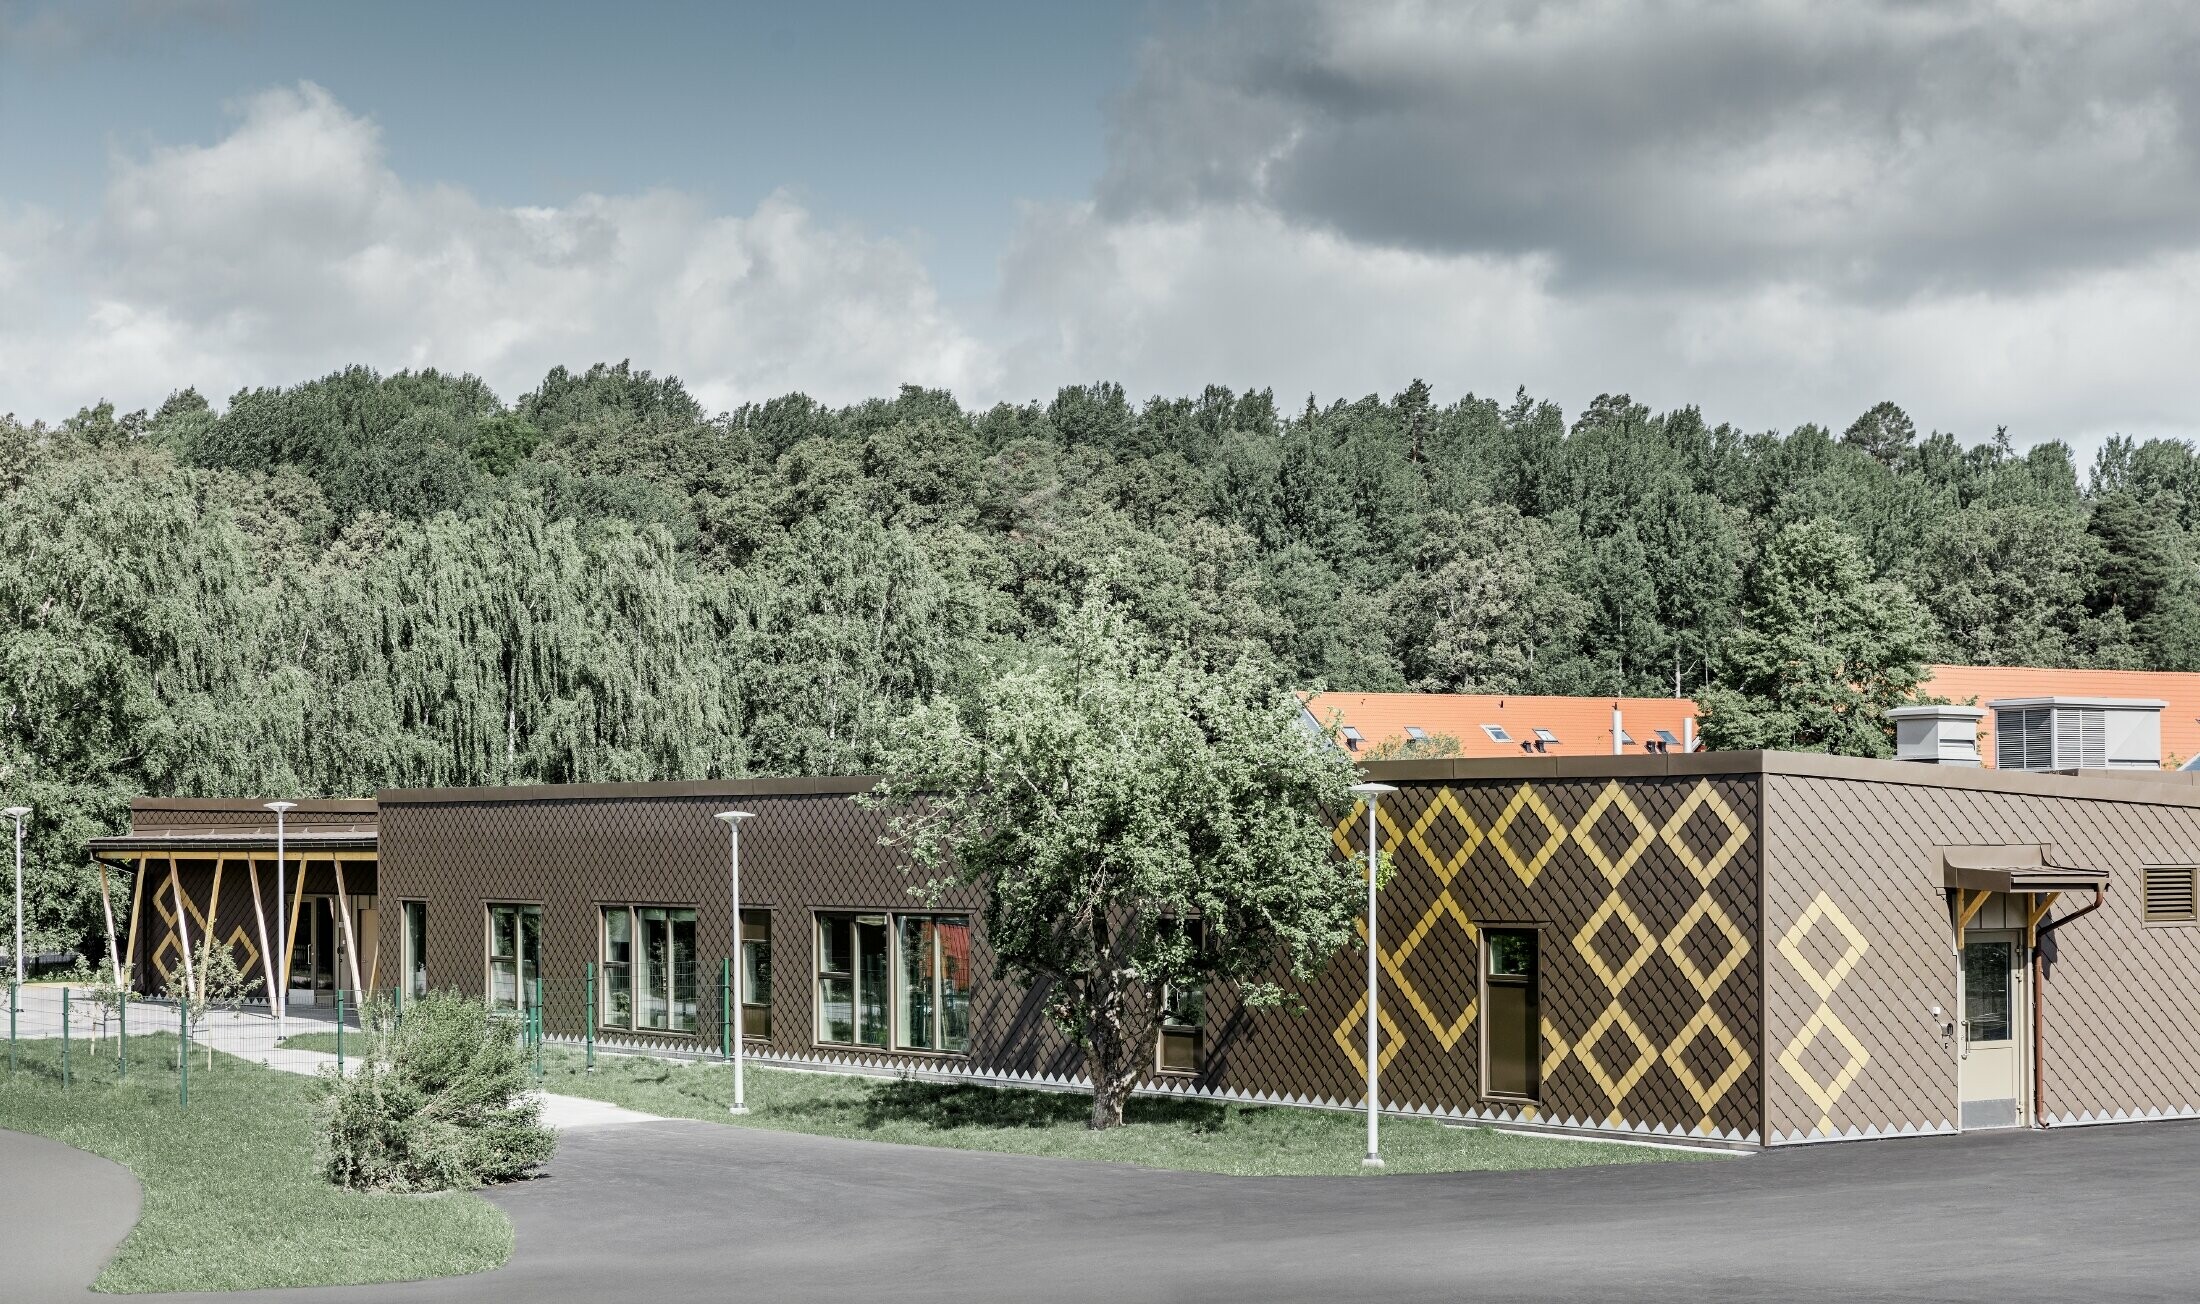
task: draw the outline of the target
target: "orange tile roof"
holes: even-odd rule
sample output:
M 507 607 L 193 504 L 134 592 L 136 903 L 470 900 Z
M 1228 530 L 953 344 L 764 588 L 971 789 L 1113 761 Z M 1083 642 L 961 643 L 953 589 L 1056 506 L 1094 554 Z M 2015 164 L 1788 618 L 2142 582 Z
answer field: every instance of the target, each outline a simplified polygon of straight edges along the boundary
M 2162 761 L 2170 769 L 2200 753 L 2200 673 L 2017 667 L 1978 667 L 1937 665 L 1930 667 L 1931 677 L 1919 686 L 1919 694 L 1984 706 L 1997 699 L 2056 696 L 2157 699 L 2168 703 L 2161 716 Z M 1984 764 L 1993 765 L 1992 714 L 1979 722 L 1979 745 Z
M 1457 739 L 1461 757 L 1521 756 L 1523 741 L 1534 741 L 1536 728 L 1548 729 L 1559 741 L 1546 745 L 1547 755 L 1609 755 L 1612 751 L 1611 713 L 1616 705 L 1622 714 L 1622 728 L 1634 741 L 1623 750 L 1640 755 L 1661 728 L 1680 738 L 1690 737 L 1683 724 L 1698 715 L 1694 702 L 1687 699 L 1397 693 L 1320 693 L 1301 698 L 1316 722 L 1327 724 L 1333 715 L 1363 735 L 1357 751 L 1363 754 L 1392 739 L 1405 739 L 1408 726 Z M 1509 736 L 1509 741 L 1496 741 L 1482 726 L 1499 725 Z

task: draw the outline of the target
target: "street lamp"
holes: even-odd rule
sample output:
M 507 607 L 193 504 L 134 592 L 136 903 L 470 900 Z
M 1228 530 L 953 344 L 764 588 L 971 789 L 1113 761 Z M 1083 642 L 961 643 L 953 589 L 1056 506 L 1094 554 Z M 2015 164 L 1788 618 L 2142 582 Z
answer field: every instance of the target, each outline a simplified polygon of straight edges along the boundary
M 745 1103 L 743 1001 L 743 963 L 739 868 L 739 830 L 742 822 L 754 817 L 754 812 L 725 810 L 714 817 L 726 823 L 729 833 L 730 867 L 730 895 L 732 915 L 732 944 L 730 952 L 734 978 L 729 996 L 734 1087 L 734 1102 L 728 1111 L 734 1115 L 744 1115 L 749 1112 Z
M 8 807 L 1 813 L 14 820 L 15 886 L 15 929 L 13 951 L 15 982 L 18 987 L 25 981 L 24 948 L 23 859 L 23 820 L 31 814 L 31 808 L 23 806 Z
M 280 990 L 270 993 L 270 1001 L 275 1007 L 279 1040 L 284 1036 L 287 1023 L 287 997 L 291 939 L 285 930 L 284 903 L 286 899 L 285 860 L 285 815 L 298 804 L 290 801 L 279 800 L 265 803 L 264 808 L 274 813 L 277 820 L 277 883 L 276 888 L 277 940 L 282 942 L 276 976 Z
M 1385 1165 L 1379 1153 L 1378 1116 L 1378 954 L 1377 917 L 1378 811 L 1381 796 L 1398 791 L 1393 785 L 1365 782 L 1351 786 L 1349 792 L 1365 801 L 1368 811 L 1367 877 L 1367 1033 L 1365 1062 L 1367 1081 L 1367 1152 L 1362 1162 L 1363 1167 L 1380 1168 Z

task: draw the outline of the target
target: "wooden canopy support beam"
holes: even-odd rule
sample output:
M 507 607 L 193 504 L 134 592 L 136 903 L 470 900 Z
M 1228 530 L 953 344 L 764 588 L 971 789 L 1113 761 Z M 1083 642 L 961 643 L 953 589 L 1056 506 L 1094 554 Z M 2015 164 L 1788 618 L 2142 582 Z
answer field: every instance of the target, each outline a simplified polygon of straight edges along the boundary
M 218 906 L 223 874 L 227 857 L 217 856 L 210 893 L 209 908 L 205 918 L 206 944 L 209 955 L 213 947 L 219 944 L 218 921 Z M 202 970 L 200 977 L 200 992 L 203 998 L 206 976 Z
M 253 908 L 263 973 L 263 980 L 266 985 L 270 1011 L 274 1012 L 279 1008 L 275 1002 L 285 998 L 277 989 L 274 954 L 270 947 L 264 904 L 258 874 L 258 857 L 249 857 L 247 863 L 253 900 Z
M 2029 946 L 2037 946 L 2039 924 L 2062 894 L 2058 891 L 2034 895 L 2033 900 L 2026 910 L 2026 920 L 2027 942 Z
M 296 934 L 306 878 L 306 864 L 302 857 L 295 861 L 297 869 L 296 884 L 290 909 L 285 941 L 281 951 L 282 958 L 280 967 L 284 990 L 280 997 L 287 1003 L 290 978 L 290 964 L 294 950 Z
M 145 882 L 147 857 L 140 855 L 136 861 L 136 871 L 133 877 L 133 889 L 132 904 L 129 919 L 129 931 L 127 948 L 132 958 L 133 970 L 137 960 L 142 938 L 139 929 Z
M 124 982 L 115 927 L 115 919 L 110 885 L 109 866 L 104 860 L 94 860 L 98 867 L 104 919 L 111 966 L 117 988 L 122 989 Z
M 190 954 L 190 942 L 188 930 L 187 903 L 181 891 L 179 874 L 175 859 L 172 855 L 168 858 L 169 872 L 168 885 L 171 889 L 176 913 L 176 931 L 179 939 L 185 980 L 184 989 L 186 993 L 194 992 L 196 988 Z
M 350 904 L 343 871 L 343 862 L 339 860 L 334 865 L 335 876 L 345 949 L 356 999 L 363 999 L 364 988 L 361 982 L 356 943 L 352 922 Z

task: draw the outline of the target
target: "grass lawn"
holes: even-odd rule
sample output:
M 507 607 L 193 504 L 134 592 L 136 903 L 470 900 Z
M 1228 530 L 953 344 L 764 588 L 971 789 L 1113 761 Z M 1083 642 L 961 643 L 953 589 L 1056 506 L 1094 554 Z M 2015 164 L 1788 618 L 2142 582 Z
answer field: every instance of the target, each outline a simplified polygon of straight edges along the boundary
M 544 1050 L 545 1091 L 597 1099 L 662 1116 L 875 1141 L 1141 1164 L 1154 1167 L 1248 1176 L 1389 1174 L 1548 1168 L 1699 1159 L 1702 1154 L 1594 1142 L 1543 1139 L 1420 1121 L 1382 1121 L 1383 1170 L 1363 1170 L 1365 1116 L 1333 1111 L 1142 1098 L 1130 1102 L 1125 1126 L 1099 1134 L 1087 1130 L 1088 1095 L 846 1076 L 749 1067 L 746 1094 L 752 1112 L 742 1119 L 729 1115 L 730 1066 L 598 1054 L 595 1072 L 585 1073 L 582 1053 L 550 1046 Z
M 338 1050 L 337 1034 L 332 1030 L 324 1032 L 311 1032 L 295 1034 L 281 1040 L 276 1044 L 281 1048 L 336 1054 Z M 367 1036 L 356 1029 L 347 1028 L 344 1037 L 346 1053 L 355 1054 L 365 1048 Z
M 111 1292 L 210 1290 L 382 1282 L 469 1273 L 499 1266 L 511 1253 L 513 1232 L 503 1212 L 471 1192 L 428 1196 L 355 1194 L 328 1185 L 318 1174 L 309 1094 L 313 1081 L 217 1053 L 211 1072 L 194 1050 L 188 1110 L 179 1108 L 173 1035 L 132 1036 L 127 1082 L 115 1081 L 112 1053 L 91 1057 L 81 1042 L 71 1049 L 72 1086 L 60 1086 L 58 1042 L 19 1042 L 16 1072 L 0 1071 L 0 1128 L 40 1134 L 122 1163 L 138 1176 L 144 1191 L 140 1220 L 95 1285 Z

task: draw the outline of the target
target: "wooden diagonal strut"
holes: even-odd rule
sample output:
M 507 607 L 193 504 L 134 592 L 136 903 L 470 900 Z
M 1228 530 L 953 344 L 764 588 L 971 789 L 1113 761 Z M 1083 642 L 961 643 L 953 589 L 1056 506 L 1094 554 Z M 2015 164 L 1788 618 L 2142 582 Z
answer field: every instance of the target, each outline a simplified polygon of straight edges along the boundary
M 363 999 L 365 989 L 361 986 L 356 945 L 352 925 L 350 908 L 341 859 L 333 862 L 343 928 L 345 948 L 356 999 Z
M 223 873 L 226 863 L 226 857 L 217 855 L 210 896 L 209 909 L 206 916 L 206 943 L 210 953 L 218 938 L 218 905 Z M 206 974 L 202 971 L 199 977 L 201 997 L 205 995 Z
M 100 887 L 110 960 L 117 988 L 122 988 L 123 974 L 119 958 L 109 877 L 109 865 L 103 860 L 95 860 L 99 870 Z
M 146 857 L 140 855 L 136 862 L 136 870 L 133 876 L 133 893 L 129 924 L 128 950 L 132 957 L 133 967 L 136 961 L 141 941 L 139 927 L 144 891 L 144 883 L 147 876 L 146 867 Z
M 258 861 L 256 857 L 248 857 L 247 862 L 253 899 L 253 908 L 264 977 L 271 1012 L 277 1009 L 275 1003 L 280 997 L 276 987 L 275 958 L 269 945 L 263 901 L 257 870 Z
M 169 875 L 168 884 L 172 892 L 176 913 L 176 928 L 180 943 L 185 980 L 184 990 L 187 994 L 196 990 L 190 955 L 190 944 L 186 903 L 181 891 L 176 860 L 172 854 L 168 857 Z
M 302 858 L 298 863 L 297 885 L 294 891 L 290 911 L 287 937 L 282 950 L 281 972 L 284 990 L 281 997 L 286 1003 L 290 977 L 290 968 L 306 876 L 306 864 Z

